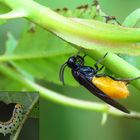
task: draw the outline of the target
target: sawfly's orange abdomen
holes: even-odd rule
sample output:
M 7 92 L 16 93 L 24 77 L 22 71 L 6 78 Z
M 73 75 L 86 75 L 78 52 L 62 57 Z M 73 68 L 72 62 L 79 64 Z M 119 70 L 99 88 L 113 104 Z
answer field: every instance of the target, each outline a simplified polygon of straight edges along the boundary
M 92 82 L 92 83 L 98 87 L 99 89 L 112 98 L 127 98 L 129 95 L 129 93 L 126 83 L 122 81 L 116 81 L 112 79 L 111 78 L 106 76 L 107 77 L 93 77 Z

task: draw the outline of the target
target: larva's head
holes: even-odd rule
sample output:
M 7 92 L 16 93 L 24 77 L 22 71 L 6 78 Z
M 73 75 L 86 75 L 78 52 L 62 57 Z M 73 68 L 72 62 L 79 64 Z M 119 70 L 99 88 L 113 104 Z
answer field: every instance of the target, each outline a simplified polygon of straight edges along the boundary
M 17 109 L 23 108 L 23 105 L 19 104 L 16 104 L 15 107 Z
M 24 110 L 23 112 L 23 105 L 19 104 L 16 104 L 15 107 L 16 112 L 19 112 L 17 113 L 22 114 L 20 116 L 23 114 Z

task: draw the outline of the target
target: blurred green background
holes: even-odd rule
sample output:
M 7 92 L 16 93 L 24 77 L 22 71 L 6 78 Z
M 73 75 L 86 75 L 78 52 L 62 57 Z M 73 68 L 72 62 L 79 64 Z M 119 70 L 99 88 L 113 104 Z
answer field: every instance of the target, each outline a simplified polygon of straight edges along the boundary
M 101 124 L 102 114 L 96 112 L 92 112 L 61 106 L 52 102 L 41 99 L 40 114 L 40 140 L 99 140 L 133 140 L 131 139 L 140 140 L 139 130 L 140 131 L 140 120 L 132 120 L 113 116 L 109 116 L 107 123 L 102 127 Z M 135 9 L 140 7 L 140 0 L 100 0 L 100 5 L 103 11 L 110 15 L 116 16 L 119 22 L 122 22 L 128 14 L 129 14 Z M 67 96 L 86 100 L 95 101 L 100 101 L 95 97 L 83 88 L 82 87 L 76 88 L 72 88 L 67 86 L 63 87 L 58 86 L 51 83 L 47 83 L 47 87 L 51 89 L 59 92 Z M 5 25 L 1 25 L 0 32 L 0 42 L 1 46 L 5 46 L 6 34 L 8 31 L 12 32 L 14 36 L 18 39 L 27 23 L 25 19 L 17 19 L 15 20 L 11 20 L 7 23 Z M 35 0 L 38 2 L 51 8 L 60 8 L 67 7 L 73 9 L 78 6 L 82 4 L 91 4 L 93 0 L 54 0 L 56 1 L 48 0 Z M 135 110 L 140 111 L 139 103 L 140 99 L 140 94 L 134 87 L 130 87 L 131 95 L 127 100 L 122 100 L 122 103 L 129 108 Z M 129 59 L 131 63 L 140 68 L 139 57 L 135 58 L 137 57 Z M 3 50 L 4 49 L 0 48 L 2 54 Z

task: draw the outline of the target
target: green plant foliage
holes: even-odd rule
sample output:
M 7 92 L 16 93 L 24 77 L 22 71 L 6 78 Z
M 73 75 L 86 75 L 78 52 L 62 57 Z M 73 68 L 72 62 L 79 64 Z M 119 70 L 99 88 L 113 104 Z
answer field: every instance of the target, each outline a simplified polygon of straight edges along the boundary
M 11 9 L 5 5 L 0 2 L 0 14 L 6 13 L 10 11 Z
M 6 45 L 7 43 L 5 54 L 2 56 L 4 61 L 9 61 L 10 59 L 10 63 L 14 65 L 17 69 L 22 71 L 25 75 L 25 73 L 37 79 L 41 79 L 52 82 L 61 84 L 60 83 L 59 76 L 59 70 L 61 66 L 67 59 L 70 55 L 77 53 L 77 52 L 74 48 L 68 47 L 69 44 L 63 41 L 62 40 L 41 28 L 40 27 L 36 27 L 32 32 L 30 28 L 30 30 L 26 31 L 18 43 L 17 47 L 15 41 L 11 36 L 7 41 Z M 71 76 L 66 76 L 66 80 L 68 81 L 72 81 L 70 85 L 75 85 L 75 83 Z
M 2 74 L 0 72 L 0 78 L 1 76 L 0 81 L 0 89 L 3 91 L 12 91 L 14 89 L 18 90 L 16 91 L 21 91 L 23 87 L 22 86 L 20 83 L 17 83 L 10 79 L 11 78 L 6 77 Z M 0 99 L 1 101 L 1 97 Z
M 127 16 L 122 25 L 128 27 L 138 27 L 136 26 L 139 21 L 140 17 L 140 9 L 136 9 L 136 10 L 132 12 L 129 16 Z
M 102 49 L 109 52 L 121 53 L 125 54 L 138 55 L 140 51 L 139 42 L 140 30 L 137 28 L 127 28 L 119 26 L 108 24 L 103 23 L 95 20 L 91 20 L 75 18 L 64 17 L 48 8 L 38 4 L 36 2 L 32 1 L 22 2 L 24 1 L 17 1 L 14 3 L 10 1 L 4 1 L 6 4 L 12 8 L 12 12 L 0 16 L 0 19 L 7 19 L 21 17 L 25 17 L 32 21 L 33 22 L 40 25 L 41 26 L 52 32 L 61 38 L 65 40 L 70 43 L 74 44 L 79 47 L 84 47 L 82 48 L 88 49 L 102 51 Z M 92 6 L 95 6 L 94 10 L 92 9 L 94 13 L 95 14 L 93 18 L 97 15 L 97 11 L 100 15 L 100 10 L 98 7 L 98 3 Z M 104 16 L 103 14 L 99 17 Z M 78 15 L 79 17 L 79 12 Z
M 4 61 L 10 61 L 11 64 L 19 70 L 21 71 L 25 74 L 29 76 L 40 80 L 44 80 L 55 83 L 60 84 L 59 75 L 59 71 L 62 64 L 67 60 L 69 56 L 76 54 L 77 52 L 74 48 L 70 47 L 69 48 L 70 44 L 62 40 L 56 36 L 55 36 L 51 33 L 33 24 L 32 23 L 24 33 L 18 42 L 17 46 L 17 42 L 12 35 L 8 34 L 8 39 L 6 45 L 6 49 L 5 53 L 0 59 Z M 101 11 L 101 10 L 97 12 L 96 5 L 88 6 L 84 5 L 80 7 L 78 7 L 74 10 L 64 9 L 55 10 L 57 11 L 61 14 L 63 14 L 70 17 L 81 17 L 87 19 L 93 18 L 98 19 L 105 21 L 104 17 L 100 15 Z M 78 85 L 73 78 L 70 73 L 71 72 L 66 70 L 65 79 L 66 81 L 70 81 L 72 82 L 67 82 L 68 85 L 76 86 Z M 89 64 L 93 65 L 93 61 Z M 112 22 L 116 23 L 113 19 Z M 106 14 L 101 14 L 104 15 Z
M 0 61 L 6 64 L 0 66 L 1 71 L 10 77 L 19 82 L 15 88 L 14 82 L 9 88 L 18 89 L 23 89 L 27 90 L 31 88 L 32 89 L 38 90 L 41 92 L 40 95 L 47 99 L 51 100 L 62 105 L 73 106 L 80 108 L 84 108 L 88 109 L 93 108 L 92 102 L 89 107 L 87 102 L 87 107 L 85 101 L 83 105 L 80 105 L 84 102 L 78 102 L 78 101 L 58 94 L 54 92 L 48 90 L 35 83 L 39 80 L 44 80 L 51 83 L 52 82 L 56 84 L 60 84 L 59 77 L 59 70 L 61 65 L 72 55 L 77 53 L 77 50 L 71 47 L 73 44 L 70 44 L 64 41 L 58 37 L 47 31 L 45 29 L 31 23 L 24 31 L 22 35 L 18 41 L 10 34 L 8 35 L 8 39 L 6 43 L 5 50 L 4 54 L 0 56 Z M 74 10 L 62 9 L 56 11 L 61 14 L 69 17 L 68 19 L 73 23 L 82 24 L 84 28 L 85 26 L 89 29 L 91 27 L 95 29 L 95 34 L 97 30 L 100 32 L 99 37 L 103 32 L 105 37 L 109 35 L 110 37 L 114 35 L 114 31 L 117 34 L 116 39 L 121 38 L 120 33 L 124 27 L 117 26 L 112 24 L 117 24 L 116 21 L 113 20 L 110 22 L 111 24 L 101 23 L 106 21 L 106 14 L 104 13 L 94 5 L 86 8 L 86 6 L 81 6 L 82 8 L 79 7 Z M 76 31 L 73 36 L 67 35 L 63 37 L 69 38 L 74 42 L 74 45 L 77 40 L 80 44 L 81 43 L 84 48 L 88 48 L 90 53 L 86 53 L 91 55 L 91 51 L 92 45 L 96 48 L 101 45 L 103 48 L 107 44 L 115 48 L 109 48 L 114 51 L 116 46 L 116 52 L 122 51 L 127 54 L 127 53 L 138 54 L 139 47 L 132 49 L 132 46 L 135 47 L 133 43 L 131 45 L 131 37 L 138 39 L 134 36 L 130 36 L 131 32 L 122 32 L 125 34 L 124 38 L 126 37 L 127 42 L 117 42 L 113 44 L 114 42 L 110 41 L 100 42 L 95 42 L 91 40 L 90 44 L 88 38 L 84 39 L 79 35 L 80 39 L 75 38 Z M 70 73 L 70 71 L 66 71 L 66 80 L 69 85 L 74 86 L 78 85 L 73 78 Z M 101 106 L 103 109 L 100 110 L 100 104 L 97 104 L 94 109 L 101 111 L 106 111 L 106 106 L 102 105 Z M 9 80 L 4 81 L 3 85 L 10 84 L 11 81 Z M 64 28 L 69 34 L 69 28 L 65 25 Z M 117 56 L 110 55 L 114 60 L 118 57 Z M 30 103 L 28 99 L 26 104 L 32 104 L 33 100 Z M 61 28 L 57 28 L 60 32 L 57 31 L 58 35 L 61 31 Z M 93 21 L 88 19 L 95 19 L 100 21 Z M 116 62 L 122 61 L 119 57 Z M 135 29 L 139 34 L 139 29 Z M 44 20 L 38 19 L 38 22 Z M 93 65 L 92 61 L 89 65 Z M 7 89 L 5 85 L 3 89 Z M 83 42 L 87 44 L 85 45 L 82 44 Z M 50 31 L 55 32 L 53 29 Z M 81 17 L 83 19 L 77 19 Z M 59 23 L 55 23 L 56 26 Z M 112 34 L 110 36 L 110 30 Z M 106 50 L 109 50 L 108 46 Z M 126 64 L 124 61 L 122 64 Z M 18 76 L 16 78 L 16 72 Z M 129 31 L 132 29 L 125 30 Z M 110 67 L 112 65 L 108 64 Z M 116 68 L 114 67 L 114 68 L 116 72 Z M 117 70 L 121 71 L 122 69 Z M 90 46 L 89 48 L 86 46 Z M 43 27 L 47 24 L 46 23 Z
M 5 51 L 5 55 L 9 56 L 12 55 L 12 54 L 15 49 L 17 45 L 17 41 L 16 40 L 12 35 L 13 34 L 8 33 L 7 38 L 8 36 L 8 40 L 6 42 L 6 46 L 4 47 L 6 47 Z

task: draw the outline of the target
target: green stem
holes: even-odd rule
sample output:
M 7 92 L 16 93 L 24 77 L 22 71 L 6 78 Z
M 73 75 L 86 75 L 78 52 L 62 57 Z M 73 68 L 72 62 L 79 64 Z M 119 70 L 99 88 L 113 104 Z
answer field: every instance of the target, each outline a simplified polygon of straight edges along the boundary
M 139 35 L 140 37 L 140 29 L 138 28 L 125 28 L 120 26 L 110 25 L 112 24 L 107 24 L 100 22 L 92 20 L 92 25 L 91 27 L 91 23 L 87 25 L 87 21 L 85 24 L 83 23 L 87 20 L 83 20 L 84 22 L 82 23 L 77 22 L 79 21 L 75 21 L 70 18 L 67 18 L 58 14 L 50 9 L 35 2 L 31 0 L 0 0 L 0 1 L 8 6 L 13 10 L 19 10 L 25 11 L 26 15 L 25 17 L 30 20 L 39 25 L 53 32 L 62 33 L 66 35 L 72 35 L 76 37 L 84 37 L 89 40 L 97 39 L 99 40 L 106 41 L 110 41 L 129 42 L 139 42 L 140 40 Z
M 26 12 L 22 10 L 14 10 L 10 12 L 5 14 L 0 15 L 0 19 L 9 19 L 18 18 L 26 16 Z
M 23 85 L 28 89 L 35 91 L 39 91 L 39 93 L 43 98 L 48 99 L 54 102 L 59 104 L 76 108 L 78 108 L 86 110 L 99 112 L 103 113 L 106 112 L 112 115 L 125 117 L 128 118 L 140 119 L 140 113 L 139 113 L 132 111 L 130 115 L 124 113 L 117 110 L 112 107 L 108 106 L 109 105 L 94 102 L 78 100 L 79 99 L 75 99 L 68 97 L 64 96 L 55 92 L 49 90 L 37 84 L 32 81 L 29 80 L 16 72 L 15 72 L 10 68 L 3 64 L 0 65 L 0 70 L 2 73 Z

